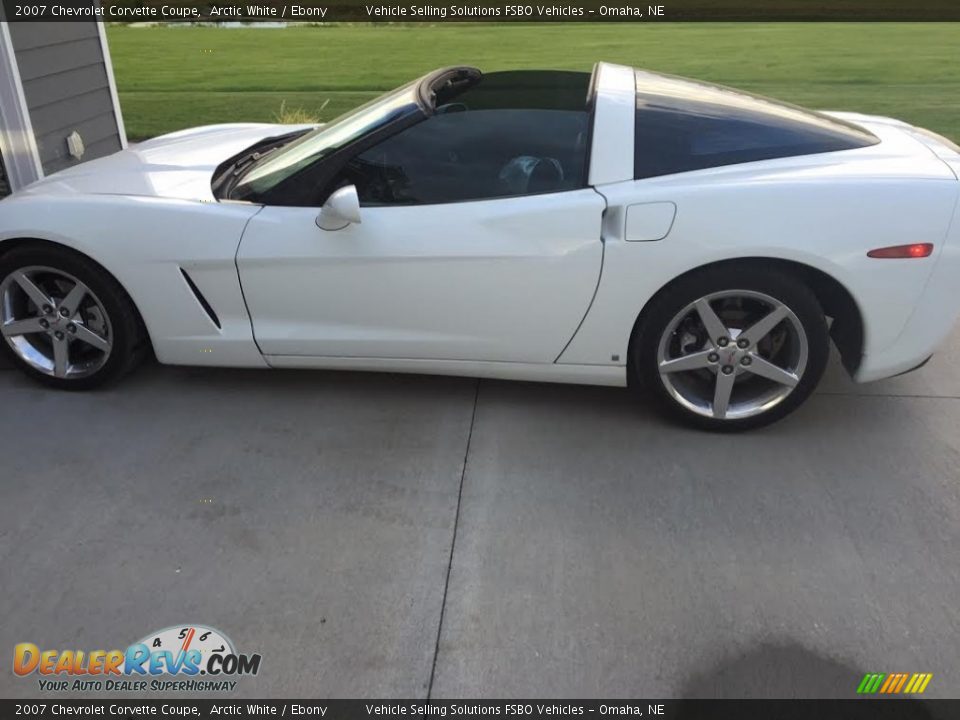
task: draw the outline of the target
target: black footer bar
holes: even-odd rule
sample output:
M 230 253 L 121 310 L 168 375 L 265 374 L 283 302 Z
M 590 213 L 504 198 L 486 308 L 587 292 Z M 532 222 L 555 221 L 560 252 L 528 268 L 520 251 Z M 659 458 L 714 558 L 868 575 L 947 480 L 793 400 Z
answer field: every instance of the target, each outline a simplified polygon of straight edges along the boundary
M 386 720 L 400 718 L 523 718 L 530 720 L 543 720 L 557 718 L 613 718 L 636 717 L 676 720 L 718 720 L 722 718 L 776 720 L 937 720 L 960 717 L 960 700 L 920 700 L 901 697 L 885 699 L 818 700 L 595 700 L 433 700 L 309 700 L 161 699 L 125 700 L 70 699 L 0 700 L 0 718 L 85 718 L 108 717 L 141 718 L 145 717 L 192 718 L 275 718 L 356 720 Z

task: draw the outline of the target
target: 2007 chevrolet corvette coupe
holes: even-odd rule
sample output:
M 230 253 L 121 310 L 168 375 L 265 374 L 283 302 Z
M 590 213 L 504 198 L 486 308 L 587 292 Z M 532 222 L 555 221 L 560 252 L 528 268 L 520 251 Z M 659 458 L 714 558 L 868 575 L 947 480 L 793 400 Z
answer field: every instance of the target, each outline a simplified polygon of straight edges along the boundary
M 553 71 L 483 73 L 468 66 L 438 70 L 323 126 L 223 125 L 176 132 L 47 177 L 0 203 L 0 346 L 24 372 L 56 388 L 85 389 L 116 379 L 151 351 L 162 364 L 400 371 L 639 387 L 674 415 L 706 429 L 745 429 L 780 419 L 807 399 L 824 372 L 831 336 L 847 369 L 858 382 L 904 373 L 923 363 L 950 331 L 960 308 L 960 148 L 933 133 L 893 119 L 844 113 L 816 113 L 730 89 L 601 62 L 591 74 Z

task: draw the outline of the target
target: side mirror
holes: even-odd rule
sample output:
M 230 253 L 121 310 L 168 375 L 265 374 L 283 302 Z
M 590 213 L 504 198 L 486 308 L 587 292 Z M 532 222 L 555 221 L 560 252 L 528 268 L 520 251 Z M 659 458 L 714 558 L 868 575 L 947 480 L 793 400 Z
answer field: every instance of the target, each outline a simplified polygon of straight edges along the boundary
M 316 219 L 317 226 L 325 230 L 340 230 L 352 223 L 361 224 L 360 207 L 357 191 L 355 185 L 348 185 L 337 190 L 329 196 Z

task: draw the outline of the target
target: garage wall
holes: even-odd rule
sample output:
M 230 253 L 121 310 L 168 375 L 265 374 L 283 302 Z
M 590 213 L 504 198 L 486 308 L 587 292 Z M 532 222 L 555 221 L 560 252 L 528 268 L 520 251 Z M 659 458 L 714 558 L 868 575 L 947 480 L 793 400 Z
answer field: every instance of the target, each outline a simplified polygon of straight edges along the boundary
M 16 56 L 25 100 L 28 108 L 43 171 L 48 174 L 81 162 L 69 154 L 66 139 L 74 130 L 79 133 L 85 146 L 84 161 L 119 151 L 125 143 L 122 121 L 115 107 L 108 53 L 96 22 L 18 22 L 9 24 L 9 33 Z

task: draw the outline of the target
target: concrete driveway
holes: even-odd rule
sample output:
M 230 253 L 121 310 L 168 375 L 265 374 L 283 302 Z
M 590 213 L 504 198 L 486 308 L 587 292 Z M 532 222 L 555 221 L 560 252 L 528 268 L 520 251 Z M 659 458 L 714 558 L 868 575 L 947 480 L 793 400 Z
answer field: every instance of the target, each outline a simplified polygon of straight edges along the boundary
M 0 372 L 0 653 L 26 640 L 47 648 L 123 648 L 154 630 L 195 621 L 222 629 L 243 652 L 263 654 L 262 672 L 239 683 L 237 696 L 350 697 L 648 696 L 852 696 L 864 672 L 933 672 L 927 696 L 956 696 L 960 681 L 960 369 L 960 334 L 919 373 L 868 386 L 853 387 L 834 363 L 823 389 L 796 415 L 769 429 L 732 438 L 671 426 L 618 390 L 411 376 L 146 368 L 117 388 L 89 395 L 42 390 L 13 372 Z M 37 696 L 36 678 L 16 679 L 9 669 L 0 674 L 0 696 Z

